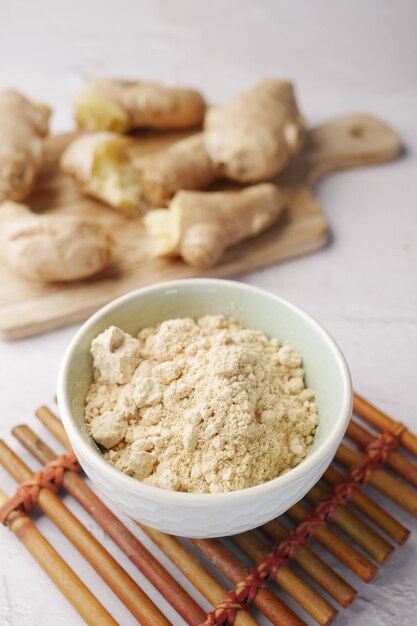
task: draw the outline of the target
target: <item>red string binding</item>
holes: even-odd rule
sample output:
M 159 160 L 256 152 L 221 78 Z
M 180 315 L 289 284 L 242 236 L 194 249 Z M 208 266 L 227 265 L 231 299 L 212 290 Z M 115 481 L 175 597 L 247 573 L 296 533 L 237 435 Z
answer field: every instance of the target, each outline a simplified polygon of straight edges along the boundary
M 75 454 L 71 451 L 58 457 L 45 465 L 42 471 L 34 473 L 32 477 L 20 484 L 14 496 L 8 499 L 3 506 L 0 507 L 0 523 L 7 524 L 8 517 L 14 511 L 19 511 L 28 514 L 36 505 L 38 501 L 40 490 L 44 488 L 57 492 L 61 487 L 65 471 L 81 472 L 81 468 Z
M 228 593 L 228 597 L 209 612 L 206 621 L 199 626 L 232 626 L 235 622 L 237 611 L 247 609 L 249 604 L 253 602 L 259 589 L 267 586 L 268 582 L 274 579 L 279 568 L 287 564 L 295 556 L 299 545 L 308 543 L 316 534 L 319 527 L 324 525 L 333 518 L 338 506 L 346 506 L 352 497 L 353 493 L 365 483 L 369 481 L 372 471 L 384 463 L 390 452 L 398 447 L 400 443 L 399 438 L 406 428 L 401 424 L 397 424 L 390 429 L 382 432 L 366 447 L 366 453 L 362 461 L 348 470 L 343 481 L 331 489 L 327 497 L 318 503 L 311 515 L 291 531 L 288 537 L 277 544 L 270 553 L 260 560 L 254 567 L 249 570 L 246 578 L 237 584 L 235 588 Z

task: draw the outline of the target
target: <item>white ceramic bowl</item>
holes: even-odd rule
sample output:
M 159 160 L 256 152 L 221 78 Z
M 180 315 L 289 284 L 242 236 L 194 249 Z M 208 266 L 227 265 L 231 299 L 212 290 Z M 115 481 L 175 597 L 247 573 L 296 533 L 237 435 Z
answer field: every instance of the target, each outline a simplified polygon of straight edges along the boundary
M 168 282 L 134 291 L 112 302 L 98 311 L 79 330 L 67 350 L 60 369 L 58 383 L 58 402 L 63 423 L 74 450 L 84 470 L 98 491 L 131 517 L 158 530 L 182 536 L 199 537 L 223 536 L 241 532 L 258 526 L 281 514 L 301 498 L 318 480 L 330 463 L 345 432 L 352 411 L 352 390 L 349 372 L 343 356 L 333 339 L 314 319 L 292 304 L 267 292 L 238 282 L 210 279 L 189 279 Z M 107 463 L 87 432 L 84 420 L 84 400 L 92 375 L 91 340 L 112 324 L 134 335 L 142 328 L 170 318 L 187 316 L 197 318 L 203 315 L 220 313 L 235 317 L 246 326 L 262 330 L 267 336 L 289 341 L 303 356 L 307 384 L 316 391 L 320 420 L 311 452 L 299 465 L 280 477 L 254 487 L 229 493 L 209 494 L 180 493 L 147 485 L 126 475 Z

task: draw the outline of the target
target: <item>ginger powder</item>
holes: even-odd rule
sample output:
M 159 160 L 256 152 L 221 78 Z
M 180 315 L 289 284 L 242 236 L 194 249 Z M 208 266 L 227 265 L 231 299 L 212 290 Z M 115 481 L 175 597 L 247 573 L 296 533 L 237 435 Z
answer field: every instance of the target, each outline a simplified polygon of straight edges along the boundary
M 208 315 L 195 321 L 189 318 L 167 320 L 156 326 L 142 329 L 136 339 L 116 327 L 110 327 L 93 340 L 91 350 L 94 362 L 94 379 L 86 397 L 85 416 L 90 433 L 102 450 L 106 460 L 125 473 L 150 485 L 184 492 L 207 493 L 226 492 L 250 487 L 270 480 L 298 465 L 309 452 L 318 423 L 318 413 L 314 391 L 305 386 L 301 354 L 291 346 L 266 337 L 262 332 L 245 328 L 234 320 L 218 315 Z

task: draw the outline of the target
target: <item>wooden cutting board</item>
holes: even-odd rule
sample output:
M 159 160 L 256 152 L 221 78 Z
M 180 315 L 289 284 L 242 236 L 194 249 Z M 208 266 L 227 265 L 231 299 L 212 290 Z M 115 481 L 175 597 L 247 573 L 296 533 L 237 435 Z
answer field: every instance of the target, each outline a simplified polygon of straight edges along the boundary
M 71 179 L 60 172 L 58 165 L 59 156 L 75 134 L 53 136 L 47 140 L 45 162 L 36 187 L 28 202 L 35 212 L 77 214 L 97 218 L 108 226 L 117 242 L 114 263 L 109 272 L 99 278 L 68 284 L 43 285 L 31 282 L 17 276 L 4 265 L 0 263 L 0 338 L 14 339 L 32 335 L 83 320 L 108 301 L 133 289 L 165 280 L 198 276 L 203 273 L 179 261 L 149 258 L 147 237 L 140 219 L 128 219 L 99 203 L 82 196 Z M 336 170 L 379 163 L 394 158 L 399 152 L 400 142 L 393 130 L 377 119 L 363 114 L 338 118 L 308 131 L 304 148 L 278 180 L 285 193 L 287 209 L 279 223 L 267 233 L 230 249 L 216 268 L 203 272 L 205 276 L 223 277 L 240 274 L 254 269 L 317 250 L 326 243 L 328 227 L 324 213 L 312 193 L 310 186 L 319 177 Z M 145 154 L 159 150 L 190 133 L 166 133 L 144 132 L 137 135 L 135 150 L 138 154 Z

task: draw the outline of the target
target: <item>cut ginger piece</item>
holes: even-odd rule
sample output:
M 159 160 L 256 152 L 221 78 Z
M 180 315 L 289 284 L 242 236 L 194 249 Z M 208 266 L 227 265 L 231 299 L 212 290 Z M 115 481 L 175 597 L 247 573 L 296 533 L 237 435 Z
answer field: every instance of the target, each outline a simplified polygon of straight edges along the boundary
M 95 79 L 86 85 L 84 90 L 75 103 L 75 118 L 79 128 L 86 131 L 110 131 L 124 133 L 137 128 L 154 128 L 163 130 L 188 128 L 202 123 L 206 106 L 202 95 L 195 90 L 184 88 L 174 88 L 148 82 L 113 79 Z
M 61 167 L 64 172 L 73 176 L 82 191 L 87 194 L 104 202 L 110 206 L 128 215 L 134 215 L 144 210 L 146 206 L 143 196 L 143 191 L 138 170 L 131 163 L 127 148 L 129 144 L 128 140 L 114 133 L 101 132 L 86 135 L 72 142 L 67 148 L 61 158 Z
M 237 191 L 210 192 L 178 191 L 167 209 L 156 209 L 148 212 L 143 219 L 151 241 L 153 256 L 180 256 L 186 263 L 197 268 L 206 269 L 215 266 L 223 255 L 227 248 L 266 230 L 274 224 L 282 213 L 284 206 L 283 194 L 276 185 L 266 183 L 256 185 Z

